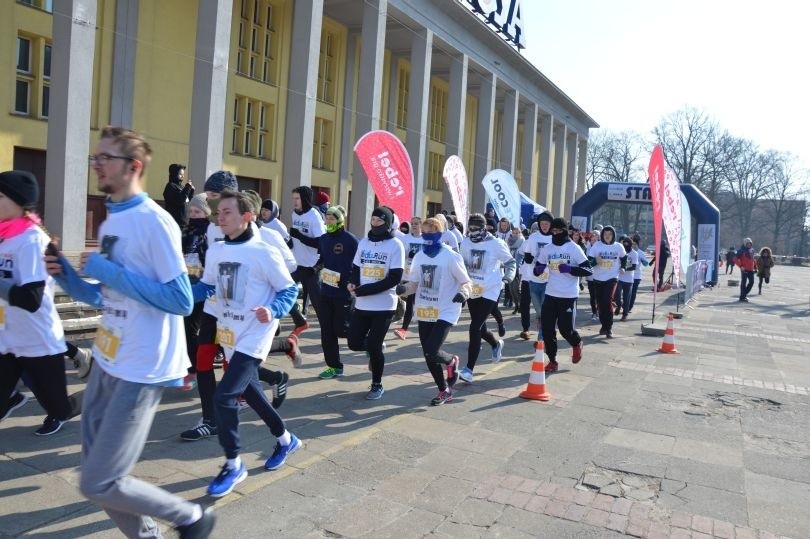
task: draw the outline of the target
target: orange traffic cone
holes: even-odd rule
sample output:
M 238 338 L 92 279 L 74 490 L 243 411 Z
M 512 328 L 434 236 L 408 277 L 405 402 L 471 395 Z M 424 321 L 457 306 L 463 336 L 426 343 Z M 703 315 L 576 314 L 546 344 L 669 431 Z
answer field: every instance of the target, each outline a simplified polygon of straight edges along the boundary
M 535 354 L 529 379 L 526 390 L 520 393 L 520 398 L 543 401 L 550 401 L 550 395 L 547 391 L 545 381 L 544 352 L 543 340 L 537 342 Z
M 676 349 L 675 345 L 674 334 L 674 317 L 670 312 L 668 319 L 667 327 L 666 328 L 664 338 L 661 347 L 656 351 L 663 353 L 675 354 L 679 353 Z

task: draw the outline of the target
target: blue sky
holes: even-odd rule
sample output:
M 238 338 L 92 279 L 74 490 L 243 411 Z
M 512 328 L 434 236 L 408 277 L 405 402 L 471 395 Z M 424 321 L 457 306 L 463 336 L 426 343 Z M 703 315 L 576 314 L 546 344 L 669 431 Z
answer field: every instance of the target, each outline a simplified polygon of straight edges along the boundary
M 526 45 L 525 56 L 604 128 L 617 131 L 628 129 L 647 135 L 663 116 L 689 105 L 703 110 L 733 135 L 755 140 L 762 148 L 793 152 L 804 167 L 810 167 L 810 72 L 808 58 L 810 54 L 810 5 L 800 1 L 775 0 L 755 2 L 747 0 L 662 0 L 521 0 Z

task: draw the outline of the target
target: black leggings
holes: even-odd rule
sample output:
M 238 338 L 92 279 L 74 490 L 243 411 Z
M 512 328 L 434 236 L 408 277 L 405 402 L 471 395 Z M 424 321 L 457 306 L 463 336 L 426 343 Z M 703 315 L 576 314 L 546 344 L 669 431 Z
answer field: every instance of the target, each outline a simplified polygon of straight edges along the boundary
M 758 276 L 758 289 L 760 293 L 761 293 L 763 281 L 767 284 L 769 284 L 770 278 L 771 277 L 768 277 Z
M 385 359 L 383 352 L 383 344 L 385 336 L 389 329 L 395 311 L 368 311 L 356 309 L 352 313 L 349 326 L 348 341 L 349 348 L 354 351 L 366 351 L 369 356 L 372 375 L 372 384 L 381 384 Z
M 572 346 L 577 346 L 582 340 L 575 328 L 577 298 L 561 298 L 545 295 L 541 313 L 541 324 L 543 340 L 545 351 L 551 361 L 556 361 L 557 348 L 556 327 L 564 339 Z
M 420 342 L 422 347 L 427 366 L 439 390 L 444 391 L 447 387 L 443 367 L 452 361 L 453 356 L 441 350 L 441 347 L 445 341 L 453 324 L 444 320 L 439 320 L 435 322 L 418 321 L 418 325 Z
M 309 297 L 311 305 L 316 309 L 316 314 L 320 301 L 320 292 L 317 272 L 312 268 L 308 267 L 298 266 L 291 276 L 296 283 L 301 283 L 304 297 Z M 291 311 L 290 315 L 296 327 L 303 326 L 306 322 L 296 299 Z
M 630 308 L 633 283 L 631 282 L 617 281 L 617 293 L 615 302 L 618 308 L 622 308 L 621 312 L 625 315 L 627 315 Z
M 470 314 L 471 320 L 469 328 L 469 341 L 467 363 L 467 368 L 473 370 L 477 361 L 480 350 L 482 338 L 493 347 L 497 346 L 497 341 L 493 335 L 487 328 L 486 321 L 492 311 L 495 301 L 481 297 L 468 300 L 467 304 Z
M 529 331 L 530 325 L 530 321 L 531 299 L 528 281 L 521 281 L 520 286 L 520 297 L 519 306 L 521 318 L 521 323 L 523 331 Z
M 184 318 L 184 325 L 187 350 L 192 366 L 188 369 L 188 373 L 196 373 L 196 359 L 198 344 L 198 335 L 200 330 L 201 320 L 205 302 L 196 302 L 194 306 L 192 313 Z
M 597 314 L 598 310 L 598 298 L 597 287 L 594 280 L 588 280 L 588 288 L 590 304 L 592 315 Z
M 611 279 L 607 281 L 599 281 L 597 280 L 591 281 L 595 284 L 597 293 L 599 318 L 603 329 L 611 331 L 613 323 L 613 309 L 612 304 L 617 284 L 617 279 Z
M 499 308 L 499 302 L 495 301 L 491 313 L 498 326 L 502 326 L 504 322 L 503 316 Z
M 321 343 L 323 351 L 324 359 L 328 367 L 339 369 L 344 369 L 340 358 L 338 338 L 347 336 L 346 328 L 349 319 L 351 307 L 351 298 L 344 298 L 322 295 L 321 302 L 317 314 L 321 330 Z
M 30 380 L 31 384 L 29 388 L 33 392 L 39 403 L 45 410 L 48 417 L 62 421 L 66 420 L 72 416 L 72 408 L 67 395 L 64 353 L 54 355 L 34 357 L 22 357 L 11 354 L 0 354 L 0 417 L 4 416 L 9 408 L 9 398 L 15 390 L 18 381 L 24 372 Z
M 405 309 L 403 317 L 402 322 L 401 328 L 405 330 L 409 328 L 413 315 L 413 310 L 414 304 L 415 294 L 411 294 L 405 298 Z

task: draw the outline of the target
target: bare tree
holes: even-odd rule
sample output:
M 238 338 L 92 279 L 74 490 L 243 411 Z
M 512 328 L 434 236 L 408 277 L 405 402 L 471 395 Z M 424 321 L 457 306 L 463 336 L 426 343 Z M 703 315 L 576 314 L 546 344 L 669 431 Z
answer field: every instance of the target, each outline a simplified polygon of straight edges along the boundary
M 742 237 L 753 233 L 752 222 L 755 207 L 759 201 L 765 199 L 772 190 L 779 167 L 778 153 L 770 150 L 762 154 L 752 141 L 738 138 L 731 143 L 732 157 L 727 172 L 726 184 L 731 193 L 739 232 Z
M 788 153 L 774 153 L 774 170 L 773 179 L 767 199 L 762 206 L 762 214 L 765 218 L 760 230 L 771 232 L 770 246 L 785 254 L 795 252 L 797 247 L 801 242 L 807 211 L 806 199 L 807 194 L 807 173 L 796 169 L 796 157 Z
M 663 118 L 653 131 L 658 143 L 662 145 L 666 162 L 674 172 L 681 183 L 691 183 L 706 193 L 704 186 L 705 181 L 704 174 L 705 157 L 710 143 L 715 137 L 717 126 L 703 111 L 690 107 L 686 107 Z

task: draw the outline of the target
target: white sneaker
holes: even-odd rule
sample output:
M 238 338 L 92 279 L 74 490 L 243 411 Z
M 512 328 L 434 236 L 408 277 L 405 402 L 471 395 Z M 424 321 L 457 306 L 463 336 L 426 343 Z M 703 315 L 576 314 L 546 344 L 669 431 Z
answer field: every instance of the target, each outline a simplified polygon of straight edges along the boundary
M 598 314 L 593 314 L 590 320 L 595 322 L 600 320 L 599 319 Z
M 492 360 L 494 363 L 498 363 L 501 361 L 504 344 L 504 340 L 498 340 L 498 344 L 494 347 L 492 347 Z
M 464 381 L 468 383 L 472 383 L 473 381 L 473 371 L 466 367 L 459 372 L 459 378 Z

